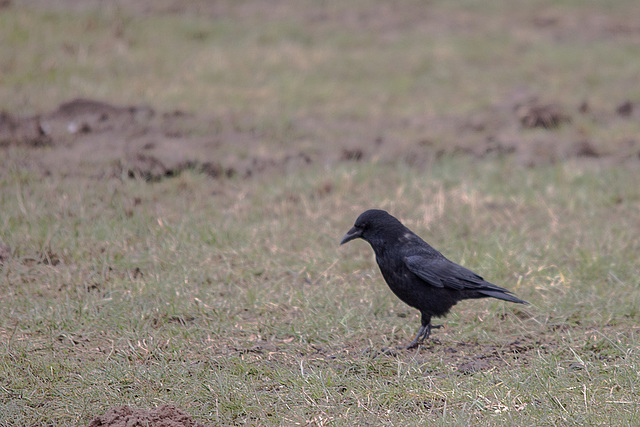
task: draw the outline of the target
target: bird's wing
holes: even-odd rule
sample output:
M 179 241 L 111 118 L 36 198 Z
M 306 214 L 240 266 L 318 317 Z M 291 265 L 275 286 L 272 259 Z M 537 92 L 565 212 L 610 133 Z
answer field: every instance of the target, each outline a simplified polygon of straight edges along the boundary
M 464 290 L 475 291 L 483 295 L 517 303 L 527 304 L 526 301 L 520 299 L 514 296 L 511 291 L 486 281 L 479 275 L 449 260 L 440 254 L 422 250 L 414 251 L 410 255 L 403 256 L 403 261 L 409 270 L 420 278 L 429 285 L 440 288 L 448 288 L 458 290 Z
M 404 257 L 404 261 L 409 270 L 416 275 L 429 284 L 436 287 L 443 288 L 444 284 L 440 275 L 439 275 L 430 268 L 431 261 L 427 261 L 424 257 L 418 255 Z
M 435 258 L 422 255 L 410 255 L 403 258 L 408 269 L 430 285 L 441 288 L 446 287 L 459 290 L 485 287 L 488 283 L 480 276 L 465 268 L 454 263 L 443 257 L 439 257 Z

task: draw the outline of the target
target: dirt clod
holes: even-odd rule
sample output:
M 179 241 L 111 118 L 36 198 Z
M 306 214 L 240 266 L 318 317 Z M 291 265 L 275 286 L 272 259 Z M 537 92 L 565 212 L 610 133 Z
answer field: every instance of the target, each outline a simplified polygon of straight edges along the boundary
M 535 128 L 540 127 L 546 129 L 553 129 L 558 127 L 563 123 L 568 123 L 571 121 L 571 117 L 562 110 L 558 105 L 552 104 L 539 104 L 535 103 L 526 105 L 519 106 L 516 111 L 521 124 L 525 128 Z
M 114 407 L 110 409 L 103 415 L 96 417 L 89 423 L 88 427 L 136 427 L 140 426 L 169 427 L 199 427 L 204 426 L 197 422 L 188 414 L 172 405 L 163 405 L 149 410 L 139 409 L 135 409 L 128 406 L 124 406 Z
M 600 157 L 601 154 L 598 151 L 593 145 L 592 143 L 586 140 L 582 140 L 575 144 L 575 154 L 579 157 L 590 157 L 595 158 Z
M 48 133 L 47 127 L 42 122 L 38 116 L 26 118 L 16 117 L 7 112 L 0 112 L 0 147 L 4 147 L 12 145 L 36 147 L 48 146 L 52 144 L 52 140 Z
M 363 158 L 364 154 L 362 150 L 358 149 L 343 149 L 342 154 L 342 159 L 344 160 L 355 161 L 359 161 Z
M 0 266 L 2 266 L 3 265 L 5 261 L 9 260 L 11 256 L 11 248 L 8 246 L 4 244 L 4 243 L 1 238 L 0 241 Z
M 632 114 L 634 109 L 634 105 L 633 103 L 629 101 L 625 101 L 616 108 L 616 113 L 620 116 L 624 117 L 628 117 Z

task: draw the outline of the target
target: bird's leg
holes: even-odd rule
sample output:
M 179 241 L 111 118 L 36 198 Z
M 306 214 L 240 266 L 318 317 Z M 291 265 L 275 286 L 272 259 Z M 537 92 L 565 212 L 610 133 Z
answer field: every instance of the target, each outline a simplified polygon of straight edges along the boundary
M 421 320 L 421 325 L 416 336 L 406 349 L 412 349 L 418 347 L 424 340 L 429 338 L 431 330 L 432 329 L 440 328 L 444 325 L 431 325 L 431 316 L 425 315 L 423 312 Z
M 407 349 L 411 349 L 415 348 L 419 346 L 419 344 L 423 342 L 425 333 L 427 333 L 428 334 L 426 326 L 421 326 L 419 329 L 417 334 L 413 341 L 405 348 Z

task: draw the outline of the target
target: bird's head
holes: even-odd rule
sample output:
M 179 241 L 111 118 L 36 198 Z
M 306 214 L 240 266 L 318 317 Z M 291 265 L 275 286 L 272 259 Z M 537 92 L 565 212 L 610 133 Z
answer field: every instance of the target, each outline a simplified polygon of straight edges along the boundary
M 361 238 L 373 245 L 379 241 L 383 240 L 387 236 L 394 235 L 404 229 L 404 226 L 394 217 L 385 211 L 377 209 L 371 209 L 362 213 L 356 220 L 354 225 L 343 237 L 340 243 L 342 245 L 354 239 Z

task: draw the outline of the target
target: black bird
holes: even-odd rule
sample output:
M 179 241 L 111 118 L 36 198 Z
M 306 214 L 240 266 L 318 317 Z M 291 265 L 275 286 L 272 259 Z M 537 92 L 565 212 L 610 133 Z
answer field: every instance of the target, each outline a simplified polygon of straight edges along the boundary
M 431 318 L 444 316 L 459 300 L 491 297 L 511 302 L 525 304 L 529 303 L 516 297 L 508 290 L 486 281 L 479 275 L 449 260 L 406 227 L 397 219 L 383 210 L 372 209 L 364 212 L 357 219 L 354 225 L 342 238 L 341 245 L 357 238 L 362 238 L 372 246 L 381 272 L 390 289 L 405 303 L 421 311 L 421 325 L 415 338 L 407 348 L 415 348 L 429 337 L 432 328 L 438 328 L 443 325 L 431 325 Z

